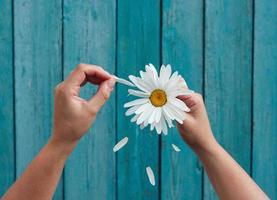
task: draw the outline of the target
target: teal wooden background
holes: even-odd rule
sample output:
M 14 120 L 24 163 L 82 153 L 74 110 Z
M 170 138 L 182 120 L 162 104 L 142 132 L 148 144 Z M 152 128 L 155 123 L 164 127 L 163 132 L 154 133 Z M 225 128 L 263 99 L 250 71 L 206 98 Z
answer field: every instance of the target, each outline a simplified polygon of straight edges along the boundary
M 134 1 L 127 0 L 0 0 L 0 197 L 21 173 L 47 140 L 51 132 L 53 104 L 53 89 L 79 62 L 99 64 L 110 72 L 126 78 L 128 74 L 137 74 L 149 61 L 157 66 L 163 63 L 169 63 L 185 77 L 190 87 L 203 94 L 215 136 L 228 151 L 257 182 L 272 199 L 277 199 L 277 14 L 277 0 L 271 0 L 147 0 Z M 119 85 L 109 101 L 100 113 L 94 126 L 82 140 L 68 160 L 54 199 L 216 199 L 215 193 L 210 184 L 201 164 L 193 153 L 181 140 L 176 130 L 171 130 L 169 136 L 162 136 L 146 131 L 141 131 L 124 117 L 123 103 L 127 101 L 126 87 Z M 112 152 L 113 145 L 124 136 L 128 136 L 130 140 L 127 146 L 116 154 Z M 150 164 L 156 176 L 157 185 L 153 188 L 149 183 L 144 169 Z M 85 99 L 96 89 L 88 86 L 81 92 Z M 173 152 L 171 146 L 172 141 L 183 150 L 178 154 Z

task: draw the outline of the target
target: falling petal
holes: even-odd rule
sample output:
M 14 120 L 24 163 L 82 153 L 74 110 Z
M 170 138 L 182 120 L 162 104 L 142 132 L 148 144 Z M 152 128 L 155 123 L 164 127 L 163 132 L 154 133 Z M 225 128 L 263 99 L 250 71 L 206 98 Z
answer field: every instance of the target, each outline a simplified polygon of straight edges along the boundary
M 178 147 L 174 144 L 172 144 L 173 149 L 177 152 L 180 152 L 181 151 L 179 147 Z
M 150 182 L 154 187 L 155 185 L 155 179 L 154 174 L 151 168 L 152 167 L 147 166 L 149 167 L 146 167 L 146 171 Z
M 122 148 L 126 145 L 128 141 L 128 137 L 126 137 L 121 140 L 114 146 L 113 151 L 114 152 L 116 152 Z

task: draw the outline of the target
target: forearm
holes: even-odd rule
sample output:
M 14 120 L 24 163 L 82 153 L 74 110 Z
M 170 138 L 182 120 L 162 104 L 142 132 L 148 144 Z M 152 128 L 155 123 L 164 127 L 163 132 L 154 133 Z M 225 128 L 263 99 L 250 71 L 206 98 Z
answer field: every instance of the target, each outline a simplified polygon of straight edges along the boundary
M 210 180 L 216 191 L 220 199 L 269 199 L 263 192 L 249 176 L 223 148 L 214 140 L 212 145 L 211 144 L 205 148 L 195 148 L 196 153 L 202 162 Z
M 44 147 L 37 156 L 31 163 L 22 175 L 7 192 L 3 197 L 3 200 L 16 199 L 21 199 L 23 200 L 28 199 L 32 199 L 47 200 L 52 199 L 53 193 L 54 193 L 59 180 L 66 160 L 70 153 L 74 149 L 74 144 L 65 146 L 61 144 L 56 143 L 54 140 L 50 139 L 48 143 Z

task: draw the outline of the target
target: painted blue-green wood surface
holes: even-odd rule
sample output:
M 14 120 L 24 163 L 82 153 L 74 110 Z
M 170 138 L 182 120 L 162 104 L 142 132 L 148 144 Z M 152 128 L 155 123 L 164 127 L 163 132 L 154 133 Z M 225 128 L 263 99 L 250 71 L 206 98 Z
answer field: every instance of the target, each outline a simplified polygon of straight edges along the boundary
M 85 199 L 115 199 L 116 175 L 115 155 L 112 150 L 116 136 L 115 124 L 116 120 L 115 111 L 115 95 L 113 94 L 108 102 L 99 113 L 93 126 L 89 132 L 81 141 L 70 157 L 65 167 L 64 188 L 64 196 L 66 200 Z M 116 33 L 115 31 L 116 17 L 115 13 L 116 9 L 115 1 L 79 0 L 64 0 L 64 76 L 68 75 L 78 63 L 96 63 L 111 73 L 115 73 L 115 41 Z M 89 99 L 96 91 L 96 87 L 85 87 L 81 92 L 82 97 Z
M 119 140 L 126 136 L 130 137 L 126 147 L 117 153 L 117 196 L 119 200 L 132 199 L 158 199 L 159 197 L 159 149 L 159 137 L 154 133 L 149 131 L 149 128 L 145 128 L 142 132 L 136 125 L 130 123 L 130 116 L 126 119 L 125 115 L 126 109 L 122 108 L 124 103 L 133 99 L 127 96 L 127 87 L 119 85 L 117 88 L 117 139 Z M 138 75 L 140 69 L 144 69 L 145 65 L 150 62 L 157 66 L 160 62 L 159 58 L 160 54 L 160 5 L 159 1 L 151 0 L 131 1 L 133 0 L 118 0 L 117 33 L 117 75 L 126 79 L 130 73 Z M 148 165 L 152 168 L 156 178 L 156 185 L 152 187 L 145 172 Z
M 15 179 L 15 156 L 14 147 L 15 143 L 14 120 L 14 93 L 13 89 L 14 87 L 13 60 L 13 28 L 12 23 L 13 19 L 12 2 L 8 0 L 1 0 L 0 3 L 0 197 L 5 192 Z
M 242 1 L 238 0 L 207 0 L 205 12 L 205 100 L 208 113 L 211 121 L 211 125 L 216 138 L 223 146 L 237 161 L 247 172 L 250 172 L 251 156 L 251 112 L 252 56 L 252 4 L 251 0 Z M 206 175 L 204 176 L 204 199 L 215 199 L 216 195 Z
M 203 14 L 203 5 L 202 1 L 171 0 L 165 0 L 163 3 L 163 15 L 162 50 L 162 57 L 163 63 L 172 65 L 174 71 L 177 70 L 186 80 L 188 85 L 196 91 L 202 94 L 203 88 Z M 162 199 L 166 200 L 173 199 L 202 199 L 202 169 L 196 157 L 190 149 L 182 140 L 177 130 L 173 128 L 167 136 L 163 136 L 161 148 L 162 155 L 161 170 L 162 175 L 161 180 L 161 189 Z M 171 145 L 173 143 L 182 149 L 180 153 L 175 152 Z
M 264 1 L 256 0 L 254 25 L 255 29 L 254 36 L 254 91 L 253 89 L 254 97 L 254 120 L 253 125 L 254 129 L 253 134 L 253 166 L 252 164 L 253 177 L 262 188 L 269 196 L 272 199 L 277 199 L 277 100 L 277 40 L 277 3 L 273 0 Z
M 78 63 L 93 63 L 101 66 L 110 72 L 124 78 L 131 74 L 138 75 L 140 69 L 150 62 L 158 68 L 161 63 L 170 64 L 183 75 L 192 89 L 204 95 L 213 130 L 217 139 L 227 150 L 257 182 L 272 199 L 277 199 L 277 133 L 277 41 L 277 2 L 273 0 L 208 0 L 204 1 L 172 0 L 143 0 L 139 1 L 125 0 L 0 0 L 0 197 L 5 192 L 47 141 L 51 132 L 53 108 L 53 90 L 56 84 L 63 80 Z M 126 118 L 123 104 L 132 99 L 127 93 L 127 86 L 118 85 L 108 102 L 100 112 L 93 127 L 81 141 L 67 161 L 63 175 L 54 199 L 165 199 L 216 199 L 216 195 L 199 161 L 190 149 L 183 142 L 175 128 L 168 135 L 159 137 L 156 133 L 140 129 L 130 122 L 130 117 Z M 115 154 L 112 150 L 114 144 L 125 136 L 129 136 L 129 141 L 125 147 Z M 156 185 L 152 187 L 144 169 L 150 165 L 156 177 Z M 96 91 L 96 87 L 86 86 L 81 91 L 82 97 L 89 99 Z M 172 150 L 171 143 L 178 145 L 182 150 L 179 154 Z
M 20 176 L 28 164 L 39 151 L 47 141 L 51 133 L 53 104 L 53 89 L 62 79 L 62 61 L 61 57 L 62 41 L 62 22 L 61 24 L 62 12 L 61 1 L 50 1 L 14 0 L 14 53 L 15 99 L 16 149 L 16 177 Z M 56 199 L 61 199 L 63 195 L 62 184 L 57 188 Z

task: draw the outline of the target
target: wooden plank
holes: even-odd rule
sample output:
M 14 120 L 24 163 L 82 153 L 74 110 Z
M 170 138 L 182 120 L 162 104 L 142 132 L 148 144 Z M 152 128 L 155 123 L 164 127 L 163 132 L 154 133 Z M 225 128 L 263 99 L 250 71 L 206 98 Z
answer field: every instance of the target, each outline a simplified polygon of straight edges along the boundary
M 277 35 L 277 2 L 273 0 L 265 1 L 256 0 L 255 3 L 255 22 L 254 26 L 255 30 L 254 49 L 254 112 L 253 153 L 253 177 L 262 188 L 269 196 L 272 199 L 277 199 L 277 151 L 277 106 L 276 102 L 277 94 L 277 41 L 276 43 Z
M 51 133 L 52 123 L 53 99 L 53 88 L 60 82 L 62 77 L 61 46 L 61 18 L 62 16 L 61 1 L 48 1 L 14 0 L 14 23 L 15 27 L 14 31 L 15 47 L 15 80 L 16 98 L 15 102 L 16 108 L 16 171 L 17 177 L 21 175 L 27 165 L 39 151 L 47 141 Z M 63 195 L 62 187 L 62 183 L 60 183 L 54 199 L 62 199 Z
M 1 136 L 0 145 L 0 198 L 8 188 L 13 182 L 15 178 L 15 168 L 14 145 L 14 100 L 13 102 L 14 94 L 13 90 L 14 86 L 13 78 L 14 80 L 13 69 L 13 50 L 12 45 L 13 41 L 12 14 L 12 2 L 8 0 L 1 0 L 0 3 L 0 61 L 1 65 L 0 70 L 0 111 L 0 138 Z
M 126 119 L 125 112 L 127 110 L 123 108 L 123 104 L 132 98 L 127 96 L 127 86 L 118 85 L 117 90 L 117 138 L 119 140 L 126 136 L 130 137 L 127 145 L 117 153 L 117 170 L 118 176 L 117 189 L 118 199 L 158 199 L 159 195 L 159 140 L 158 135 L 154 132 L 150 133 L 149 129 L 141 131 L 136 125 L 130 122 L 130 118 Z M 119 77 L 127 78 L 129 74 L 139 75 L 139 70 L 144 68 L 145 64 L 152 63 L 157 67 L 159 66 L 159 39 L 160 32 L 159 28 L 160 16 L 160 2 L 151 0 L 132 1 L 130 0 L 118 0 L 118 34 L 117 63 L 117 73 Z M 156 178 L 156 185 L 153 187 L 149 182 L 145 169 L 148 165 L 152 168 Z
M 252 0 L 241 1 L 239 0 L 206 0 L 205 25 L 205 96 L 207 108 L 210 117 L 212 128 L 216 138 L 223 146 L 246 171 L 250 173 L 251 141 L 251 86 L 252 82 L 251 78 L 252 68 L 251 64 L 252 38 Z M 208 180 L 207 175 L 204 178 L 204 199 L 212 199 L 216 198 L 213 190 Z
M 203 2 L 199 0 L 198 1 L 174 0 L 165 0 L 163 3 L 163 30 L 162 34 L 163 54 L 163 63 L 172 65 L 174 71 L 176 70 L 180 72 L 186 80 L 191 89 L 196 91 L 202 93 L 203 77 Z M 161 187 L 162 199 L 202 199 L 202 169 L 197 158 L 181 138 L 176 128 L 170 130 L 169 134 L 162 139 L 162 172 L 162 183 Z M 182 149 L 180 153 L 175 152 L 172 148 L 172 142 Z
M 93 127 L 85 137 L 81 141 L 67 162 L 65 170 L 65 199 L 99 199 L 115 199 L 115 194 L 116 182 L 115 178 L 116 174 L 116 166 L 115 155 L 112 150 L 116 136 L 115 132 L 116 122 L 115 94 L 112 94 L 111 98 L 98 115 Z M 64 0 L 64 75 L 67 76 L 72 69 L 79 63 L 93 63 L 101 66 L 111 73 L 115 73 L 115 38 L 116 34 L 115 30 L 116 18 L 115 19 L 116 7 L 116 1 L 88 0 Z M 81 96 L 87 99 L 91 97 L 96 90 L 96 87 L 86 86 L 81 92 Z

